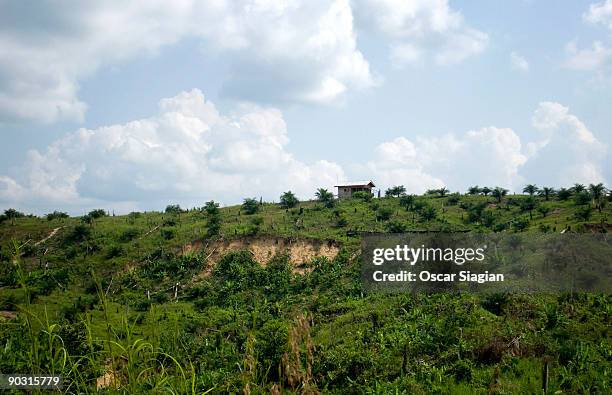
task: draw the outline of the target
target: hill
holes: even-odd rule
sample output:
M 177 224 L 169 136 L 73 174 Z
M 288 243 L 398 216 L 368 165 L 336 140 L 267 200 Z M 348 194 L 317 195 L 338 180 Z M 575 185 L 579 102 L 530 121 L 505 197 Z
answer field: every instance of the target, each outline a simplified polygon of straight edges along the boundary
M 62 373 L 66 392 L 89 392 L 97 386 L 128 393 L 171 391 L 178 393 L 283 393 L 378 393 L 396 392 L 415 393 L 533 393 L 541 391 L 543 365 L 549 367 L 548 392 L 603 393 L 610 391 L 610 295 L 580 293 L 545 295 L 494 294 L 482 296 L 446 293 L 381 295 L 364 293 L 361 286 L 359 253 L 362 233 L 426 231 L 459 232 L 608 232 L 611 228 L 609 199 L 577 194 L 566 196 L 491 196 L 436 193 L 423 196 L 403 196 L 374 199 L 367 195 L 333 202 L 299 202 L 292 208 L 260 202 L 217 209 L 213 203 L 189 211 L 170 205 L 165 211 L 113 216 L 99 209 L 82 218 L 72 218 L 56 213 L 46 218 L 8 214 L 0 224 L 0 372 Z

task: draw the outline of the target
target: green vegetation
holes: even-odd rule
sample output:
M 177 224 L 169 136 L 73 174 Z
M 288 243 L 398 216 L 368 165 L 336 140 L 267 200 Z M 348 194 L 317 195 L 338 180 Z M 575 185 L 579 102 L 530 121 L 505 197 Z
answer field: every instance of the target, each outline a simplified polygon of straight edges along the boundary
M 548 393 L 610 393 L 611 343 L 610 295 L 574 293 L 547 295 L 369 294 L 362 291 L 360 273 L 360 232 L 449 231 L 501 232 L 606 232 L 610 230 L 610 194 L 604 187 L 575 185 L 571 188 L 539 193 L 544 187 L 513 196 L 501 188 L 471 187 L 466 194 L 451 193 L 445 188 L 424 196 L 408 195 L 399 189 L 378 200 L 363 192 L 352 199 L 334 200 L 329 191 L 318 189 L 315 201 L 273 204 L 247 198 L 242 205 L 221 208 L 213 201 L 193 210 L 170 204 L 163 212 L 132 213 L 122 216 L 108 216 L 104 210 L 95 210 L 78 219 L 55 212 L 41 218 L 6 209 L 0 225 L 0 372 L 63 374 L 66 393 L 94 392 L 98 383 L 120 393 L 348 393 L 489 393 L 510 394 L 541 393 L 543 364 L 550 366 Z M 334 259 L 315 257 L 296 264 L 282 251 L 263 264 L 249 251 L 237 250 L 215 255 L 222 240 L 255 240 L 267 238 L 335 243 L 341 247 Z

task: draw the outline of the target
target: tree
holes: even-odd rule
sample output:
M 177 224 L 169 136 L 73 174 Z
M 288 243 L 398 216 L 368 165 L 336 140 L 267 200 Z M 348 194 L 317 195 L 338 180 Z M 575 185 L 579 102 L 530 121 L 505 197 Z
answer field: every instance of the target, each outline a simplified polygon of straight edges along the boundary
M 376 214 L 377 221 L 378 220 L 386 221 L 390 219 L 393 214 L 393 210 L 390 208 L 386 207 L 383 207 L 379 208 Z
M 181 215 L 179 214 L 183 211 L 180 206 L 181 205 L 175 204 L 171 205 L 167 205 L 167 206 L 165 209 L 165 213 L 168 214 L 172 214 Z
M 537 209 L 537 211 L 541 213 L 543 218 L 547 216 L 547 215 L 550 211 L 551 210 L 550 207 L 546 206 L 539 206 Z
M 16 218 L 20 218 L 25 216 L 25 214 L 15 209 L 11 208 L 8 209 L 3 212 L 7 219 L 10 219 L 13 226 L 15 225 L 15 220 Z
M 219 213 L 219 204 L 212 200 L 210 201 L 205 203 L 204 209 L 207 214 L 210 215 L 215 215 Z
M 435 219 L 437 217 L 437 213 L 436 209 L 432 206 L 428 205 L 421 210 L 420 215 L 421 219 L 424 221 L 428 222 Z
M 507 195 L 508 191 L 509 190 L 499 187 L 497 187 L 491 192 L 492 196 L 496 198 L 498 204 L 501 203 L 502 199 Z
M 562 201 L 566 201 L 567 200 L 571 197 L 572 193 L 573 192 L 569 189 L 565 188 L 562 188 L 558 190 L 557 195 L 558 199 Z
M 388 197 L 399 197 L 404 194 L 405 194 L 406 190 L 406 188 L 402 185 L 397 185 L 399 186 L 394 186 L 390 188 L 385 191 L 385 195 Z
M 517 217 L 519 218 L 515 218 L 512 222 L 512 225 L 515 230 L 521 232 L 526 229 L 528 228 L 530 220 L 524 217 Z
M 521 201 L 521 205 L 520 206 L 522 211 L 525 212 L 529 212 L 530 219 L 532 220 L 533 218 L 532 212 L 538 205 L 537 199 L 530 195 L 529 197 Z
M 443 187 L 436 190 L 440 197 L 445 197 L 446 195 L 449 191 L 446 187 Z
M 46 219 L 49 221 L 51 221 L 57 219 L 64 219 L 69 217 L 70 216 L 66 213 L 65 212 L 53 211 L 53 212 L 46 215 Z
M 598 183 L 600 184 L 590 184 L 588 189 L 590 193 L 593 200 L 593 203 L 600 213 L 603 205 L 601 203 L 606 193 L 606 189 L 602 183 Z
M 581 191 L 581 192 L 575 194 L 574 199 L 575 204 L 578 205 L 585 205 L 590 203 L 591 201 L 591 195 L 589 192 L 585 191 Z
M 543 187 L 539 192 L 539 194 L 545 198 L 545 201 L 549 201 L 549 197 L 554 194 L 556 192 L 554 188 L 550 187 Z
M 486 196 L 492 192 L 492 190 L 488 187 L 483 187 L 481 190 L 482 194 L 485 196 Z
M 251 215 L 257 213 L 259 210 L 259 206 L 258 201 L 254 198 L 246 198 L 243 200 L 242 209 L 247 215 Z
M 335 202 L 334 198 L 333 193 L 328 191 L 328 190 L 323 188 L 319 188 L 315 193 L 315 195 L 318 201 L 322 203 L 326 208 L 331 208 L 334 206 Z
M 571 189 L 572 189 L 573 193 L 578 194 L 579 194 L 587 189 L 586 188 L 583 184 L 576 183 Z
M 482 189 L 478 186 L 477 185 L 468 188 L 468 194 L 473 195 L 477 195 L 481 193 L 482 191 Z
M 400 206 L 405 208 L 407 210 L 411 210 L 413 207 L 415 200 L 415 196 L 413 195 L 405 195 L 400 197 L 400 201 L 399 202 Z
M 576 219 L 584 221 L 588 221 L 590 219 L 592 212 L 592 208 L 589 206 L 584 206 L 577 209 L 574 215 L 575 215 Z
M 532 196 L 539 191 L 539 188 L 534 184 L 528 184 L 523 188 L 523 192 L 526 193 L 527 193 L 531 196 Z
M 281 207 L 286 209 L 295 207 L 299 202 L 298 198 L 290 191 L 288 191 L 283 193 L 280 197 L 280 205 Z
M 219 234 L 221 227 L 221 217 L 219 208 L 219 204 L 211 200 L 211 201 L 205 203 L 204 209 L 207 214 L 208 218 L 207 226 L 207 232 L 208 236 L 214 236 Z
M 402 222 L 395 220 L 387 222 L 387 223 L 385 227 L 388 232 L 391 233 L 402 233 L 406 232 L 407 228 L 407 226 Z

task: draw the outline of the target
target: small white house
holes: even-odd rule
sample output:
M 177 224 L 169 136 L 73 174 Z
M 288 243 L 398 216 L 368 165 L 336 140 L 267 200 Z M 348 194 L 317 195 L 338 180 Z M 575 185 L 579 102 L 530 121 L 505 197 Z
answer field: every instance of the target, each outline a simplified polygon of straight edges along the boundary
M 370 180 L 366 181 L 359 181 L 342 183 L 334 186 L 338 189 L 337 194 L 338 198 L 350 198 L 356 192 L 363 192 L 372 193 L 372 189 L 376 185 Z

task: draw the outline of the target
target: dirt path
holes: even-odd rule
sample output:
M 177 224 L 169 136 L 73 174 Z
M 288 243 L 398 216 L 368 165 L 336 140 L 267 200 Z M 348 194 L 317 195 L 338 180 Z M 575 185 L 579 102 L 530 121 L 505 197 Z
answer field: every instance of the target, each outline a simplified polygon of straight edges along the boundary
M 50 234 L 41 240 L 35 243 L 34 246 L 37 246 L 45 242 L 54 236 L 59 230 L 63 228 L 63 226 L 55 228 L 50 232 Z

